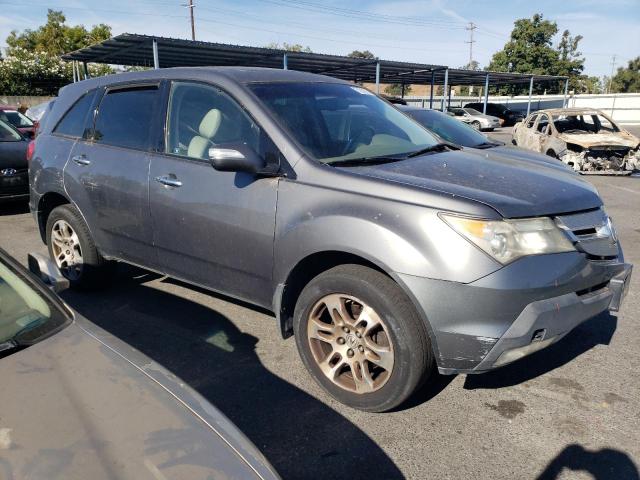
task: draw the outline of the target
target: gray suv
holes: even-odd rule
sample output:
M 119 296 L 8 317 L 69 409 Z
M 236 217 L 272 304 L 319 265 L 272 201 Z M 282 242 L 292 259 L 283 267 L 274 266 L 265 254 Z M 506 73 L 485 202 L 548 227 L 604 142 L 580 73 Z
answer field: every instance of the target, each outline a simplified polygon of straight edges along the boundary
M 272 309 L 284 338 L 294 334 L 303 363 L 321 386 L 342 403 L 367 411 L 384 411 L 398 406 L 435 373 L 479 373 L 504 365 L 557 341 L 577 325 L 600 312 L 619 308 L 631 272 L 596 189 L 573 173 L 537 163 L 444 143 L 390 104 L 357 85 L 308 73 L 254 68 L 179 68 L 130 73 L 82 81 L 65 87 L 41 127 L 30 164 L 31 208 L 51 256 L 75 288 L 92 288 L 107 282 L 115 260 L 130 263 Z

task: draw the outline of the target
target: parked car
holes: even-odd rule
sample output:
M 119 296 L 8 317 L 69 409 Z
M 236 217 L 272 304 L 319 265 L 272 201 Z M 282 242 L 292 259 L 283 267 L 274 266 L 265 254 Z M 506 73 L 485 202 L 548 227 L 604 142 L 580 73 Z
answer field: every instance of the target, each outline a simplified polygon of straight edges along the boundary
M 53 100 L 46 101 L 29 108 L 24 114 L 33 121 L 34 125 L 34 132 L 33 136 L 37 135 L 39 124 L 42 119 L 47 112 L 52 106 L 56 99 L 51 99 Z
M 397 106 L 398 109 L 406 114 L 443 140 L 461 146 L 479 149 L 491 149 L 492 153 L 539 163 L 561 169 L 572 169 L 565 164 L 545 155 L 522 149 L 511 145 L 507 145 L 503 142 L 488 138 L 486 135 L 440 111 L 412 106 Z
M 512 110 L 501 104 L 491 103 L 487 103 L 486 110 L 486 114 L 497 117 L 503 120 L 502 126 L 512 126 L 523 119 L 525 115 L 521 112 Z M 480 102 L 473 102 L 465 105 L 465 108 L 472 108 L 483 113 L 484 109 L 484 103 Z
M 29 266 L 37 275 L 29 272 L 0 248 L 0 367 L 1 387 L 0 447 L 2 451 L 2 472 L 9 478 L 25 477 L 36 479 L 63 478 L 119 479 L 200 478 L 273 479 L 280 478 L 252 443 L 217 409 L 167 370 L 73 311 L 41 281 L 58 291 L 68 285 L 53 263 L 38 254 L 29 257 Z
M 490 131 L 501 126 L 501 122 L 499 118 L 488 115 L 485 115 L 478 111 L 471 108 L 449 108 L 448 111 L 453 117 L 463 122 L 468 124 L 477 130 L 486 130 Z
M 556 109 L 542 110 L 529 115 L 525 121 L 515 125 L 512 132 L 513 142 L 518 146 L 556 158 L 583 174 L 630 174 L 636 170 L 640 170 L 640 139 L 620 127 L 608 116 L 598 109 Z
M 365 89 L 337 79 L 303 72 L 260 68 L 209 67 L 148 70 L 86 80 L 64 87 L 41 127 L 30 166 L 31 208 L 52 257 L 74 287 L 88 288 L 104 282 L 107 265 L 115 260 L 133 263 L 273 310 L 283 336 L 294 335 L 302 360 L 317 382 L 342 403 L 364 410 L 385 411 L 402 403 L 424 381 L 433 380 L 433 366 L 443 373 L 482 372 L 504 365 L 554 342 L 583 321 L 603 311 L 618 309 L 631 270 L 595 188 L 575 174 L 482 150 L 464 149 L 442 141 L 391 105 Z
M 21 134 L 28 138 L 33 138 L 35 131 L 34 122 L 25 115 L 18 111 L 17 107 L 2 105 L 0 105 L 0 120 L 9 123 L 19 130 Z
M 26 158 L 29 142 L 20 132 L 11 125 L 1 120 L 0 121 L 0 201 L 15 200 L 27 200 L 29 196 L 28 167 Z

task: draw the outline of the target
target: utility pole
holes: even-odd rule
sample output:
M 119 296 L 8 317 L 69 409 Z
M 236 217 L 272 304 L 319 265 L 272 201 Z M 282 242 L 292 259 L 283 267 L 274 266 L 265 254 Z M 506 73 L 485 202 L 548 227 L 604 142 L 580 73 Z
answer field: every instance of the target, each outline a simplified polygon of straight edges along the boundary
M 475 43 L 474 36 L 474 30 L 478 28 L 477 27 L 473 22 L 469 22 L 469 26 L 464 28 L 470 32 L 470 40 L 464 42 L 469 44 L 470 46 L 469 59 L 468 68 L 470 69 L 472 68 L 473 60 L 473 44 Z
M 195 5 L 193 4 L 193 0 L 189 0 L 189 4 L 183 4 L 182 6 L 189 8 L 190 12 L 191 32 L 191 36 L 193 41 L 195 41 L 195 30 L 194 13 L 194 9 Z
M 611 74 L 609 80 L 609 84 L 607 93 L 611 93 L 612 81 L 613 76 L 614 74 L 614 70 L 616 62 L 616 54 L 614 54 L 612 58 L 611 66 L 612 64 Z

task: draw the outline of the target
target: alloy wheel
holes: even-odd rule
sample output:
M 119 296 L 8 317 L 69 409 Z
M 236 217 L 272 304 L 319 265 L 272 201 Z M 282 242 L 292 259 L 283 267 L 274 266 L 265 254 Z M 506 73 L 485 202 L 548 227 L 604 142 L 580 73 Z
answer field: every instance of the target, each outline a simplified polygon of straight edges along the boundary
M 382 388 L 390 378 L 394 365 L 394 349 L 386 325 L 373 308 L 357 298 L 346 294 L 331 294 L 323 297 L 312 307 L 308 320 L 307 335 L 310 348 L 317 365 L 325 376 L 336 385 L 346 390 L 360 394 L 370 393 Z
M 59 220 L 54 223 L 51 233 L 51 243 L 53 255 L 56 263 L 63 275 L 71 280 L 78 280 L 82 272 L 83 264 L 82 252 L 79 239 L 75 231 L 67 221 L 63 220 Z

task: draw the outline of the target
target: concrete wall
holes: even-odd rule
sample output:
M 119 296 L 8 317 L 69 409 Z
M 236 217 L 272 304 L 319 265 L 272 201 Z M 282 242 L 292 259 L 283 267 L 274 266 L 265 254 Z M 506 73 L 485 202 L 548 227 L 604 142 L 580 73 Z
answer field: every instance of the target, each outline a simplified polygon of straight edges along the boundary
M 6 96 L 0 95 L 0 104 L 7 105 L 17 106 L 23 105 L 28 108 L 30 107 L 49 100 L 55 97 L 39 96 Z
M 627 94 L 583 94 L 568 96 L 567 101 L 567 107 L 588 108 L 598 109 L 611 116 L 618 123 L 629 125 L 640 125 L 640 93 L 629 93 Z M 531 101 L 531 111 L 550 108 L 562 108 L 564 95 L 533 95 Z M 511 109 L 526 112 L 528 100 L 528 96 L 509 97 L 505 96 L 489 96 L 489 102 L 507 104 Z M 459 96 L 452 95 L 450 105 L 456 107 L 472 102 L 482 102 L 483 98 L 479 97 Z M 406 96 L 405 100 L 410 103 L 429 107 L 429 98 L 422 96 Z M 434 97 L 433 108 L 440 109 L 442 97 Z

